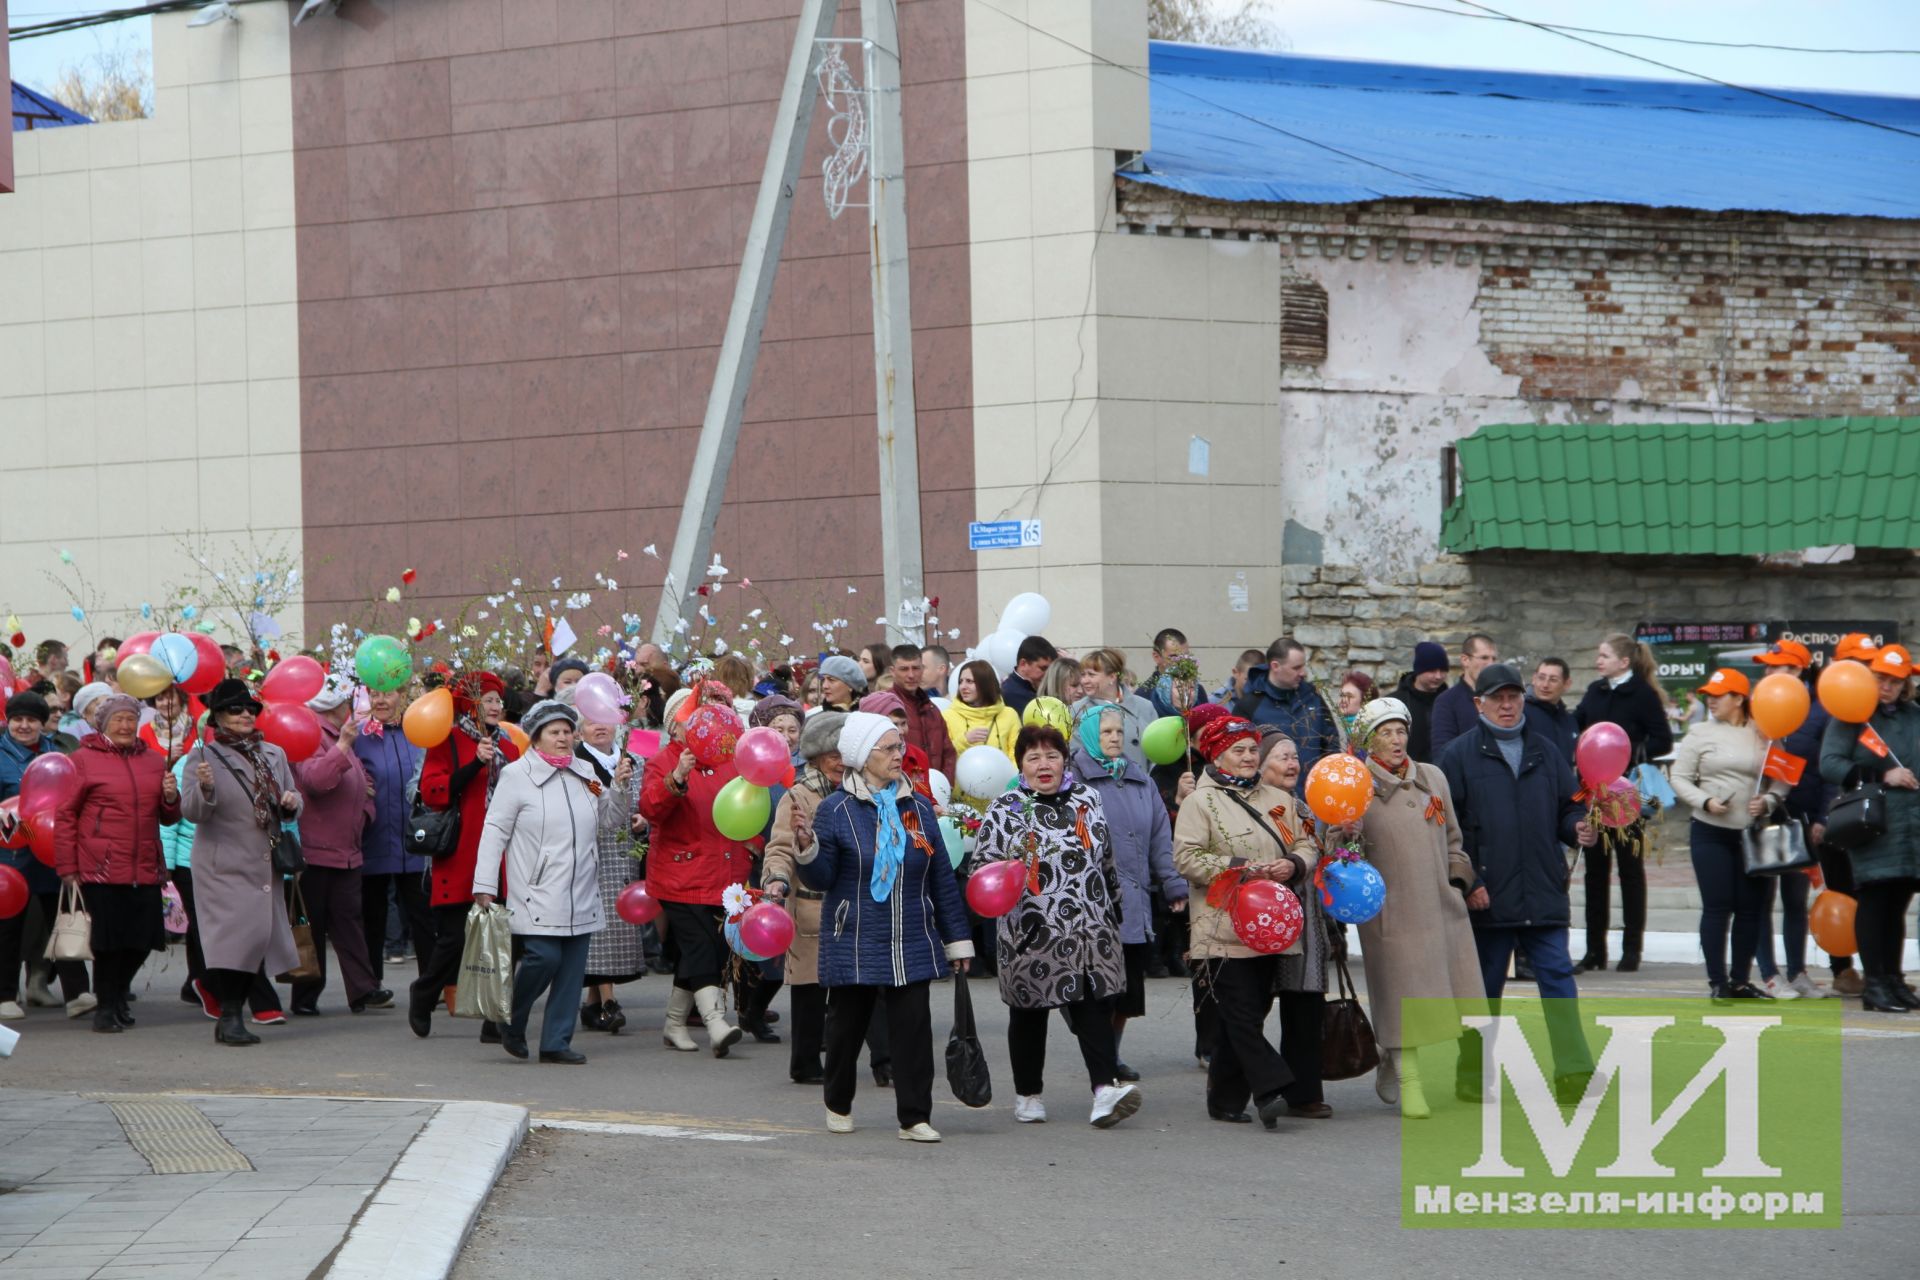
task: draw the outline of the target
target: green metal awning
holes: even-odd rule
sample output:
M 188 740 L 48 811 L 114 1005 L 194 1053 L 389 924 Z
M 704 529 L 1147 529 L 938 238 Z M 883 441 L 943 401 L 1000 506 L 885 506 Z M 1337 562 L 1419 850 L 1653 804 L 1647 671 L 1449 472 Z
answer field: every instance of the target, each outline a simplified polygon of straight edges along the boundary
M 1442 545 L 1452 552 L 1516 549 L 1611 554 L 1752 556 L 1846 543 L 1865 548 L 1920 548 L 1920 418 L 1839 418 L 1758 423 L 1602 424 L 1495 424 L 1457 442 L 1460 490 L 1443 515 Z

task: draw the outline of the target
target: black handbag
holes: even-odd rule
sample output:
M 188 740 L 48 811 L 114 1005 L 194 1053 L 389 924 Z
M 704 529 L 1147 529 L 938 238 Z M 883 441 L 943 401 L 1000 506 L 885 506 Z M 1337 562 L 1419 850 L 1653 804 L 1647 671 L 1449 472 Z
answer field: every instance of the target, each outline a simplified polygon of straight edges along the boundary
M 955 975 L 955 1003 L 953 1025 L 946 1051 L 946 1067 L 948 1083 L 958 1101 L 972 1109 L 990 1106 L 992 1095 L 989 1065 L 977 1035 L 970 997 L 969 981 L 964 975 Z
M 461 826 L 458 791 L 451 791 L 449 806 L 443 810 L 430 809 L 425 806 L 416 790 L 403 838 L 403 844 L 407 855 L 424 856 L 437 861 L 453 854 L 458 848 Z M 459 766 L 457 749 L 450 744 L 449 749 L 453 756 L 456 773 Z
M 1322 1079 L 1343 1080 L 1360 1076 L 1378 1067 L 1380 1060 L 1375 1034 L 1364 1010 L 1355 996 L 1344 952 L 1335 957 L 1339 998 L 1326 1000 L 1322 1033 Z
M 1851 850 L 1868 844 L 1885 835 L 1888 829 L 1886 792 L 1882 783 L 1865 781 L 1856 769 L 1848 777 L 1839 796 L 1829 808 L 1824 843 L 1843 849 Z
M 1803 825 L 1798 819 L 1782 816 L 1769 816 L 1747 827 L 1740 833 L 1745 873 L 1749 876 L 1779 875 L 1815 865 L 1815 860 L 1808 846 Z

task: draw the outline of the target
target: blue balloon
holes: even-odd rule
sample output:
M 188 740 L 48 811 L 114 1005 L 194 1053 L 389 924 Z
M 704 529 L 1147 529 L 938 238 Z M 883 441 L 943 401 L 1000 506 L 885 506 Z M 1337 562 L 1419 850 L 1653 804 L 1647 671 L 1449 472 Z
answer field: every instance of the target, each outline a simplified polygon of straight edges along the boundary
M 198 654 L 193 644 L 186 636 L 176 633 L 167 633 L 156 638 L 149 652 L 166 667 L 176 683 L 190 680 L 197 670 Z
M 1384 907 L 1386 886 L 1378 870 L 1369 863 L 1362 861 L 1329 861 L 1320 868 L 1331 902 L 1327 906 L 1327 913 L 1336 920 L 1351 924 L 1362 924 L 1376 917 Z
M 741 941 L 740 926 L 737 922 L 729 921 L 723 925 L 723 935 L 731 950 L 741 957 L 754 962 L 763 962 L 769 957 L 759 955 L 747 949 Z

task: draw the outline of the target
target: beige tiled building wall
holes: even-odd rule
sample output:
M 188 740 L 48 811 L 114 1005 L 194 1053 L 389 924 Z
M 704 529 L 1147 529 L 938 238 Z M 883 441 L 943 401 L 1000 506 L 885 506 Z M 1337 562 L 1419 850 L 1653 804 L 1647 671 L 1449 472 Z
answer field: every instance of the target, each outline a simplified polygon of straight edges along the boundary
M 179 542 L 204 535 L 214 549 L 283 539 L 297 556 L 302 524 L 291 105 L 287 9 L 254 4 L 239 21 L 188 30 L 184 13 L 153 18 L 155 110 L 149 119 L 16 134 L 17 192 L 0 197 L 0 426 L 8 500 L 0 504 L 0 609 L 19 614 L 31 641 L 51 636 L 74 642 L 135 629 L 137 604 L 201 574 Z M 62 547 L 110 608 L 82 625 L 72 620 L 70 597 L 46 581 Z M 298 608 L 279 622 L 297 631 Z

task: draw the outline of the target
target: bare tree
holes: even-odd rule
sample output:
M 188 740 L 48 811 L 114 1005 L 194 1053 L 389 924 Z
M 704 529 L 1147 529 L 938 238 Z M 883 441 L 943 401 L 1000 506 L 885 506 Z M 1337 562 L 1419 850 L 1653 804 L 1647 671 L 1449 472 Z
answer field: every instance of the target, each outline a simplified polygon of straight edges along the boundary
M 1267 0 L 1149 0 L 1148 17 L 1150 38 L 1222 46 L 1278 49 L 1288 47 L 1285 38 L 1269 17 Z
M 67 65 L 47 89 L 48 96 L 96 121 L 114 121 L 144 118 L 153 114 L 153 82 L 150 52 L 125 36 L 117 44 L 101 44 L 92 55 L 77 63 Z

